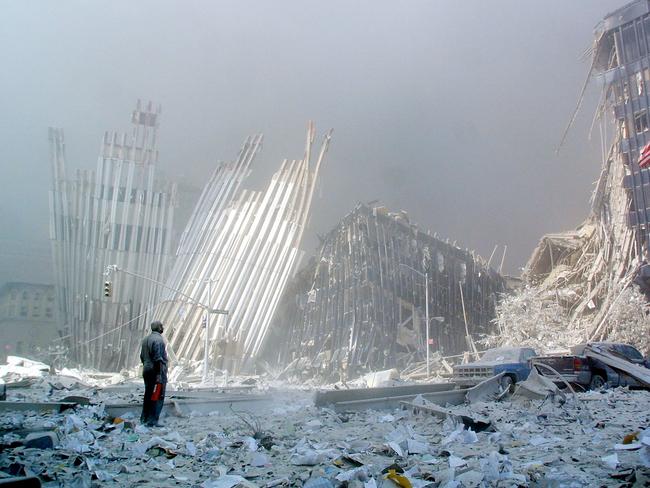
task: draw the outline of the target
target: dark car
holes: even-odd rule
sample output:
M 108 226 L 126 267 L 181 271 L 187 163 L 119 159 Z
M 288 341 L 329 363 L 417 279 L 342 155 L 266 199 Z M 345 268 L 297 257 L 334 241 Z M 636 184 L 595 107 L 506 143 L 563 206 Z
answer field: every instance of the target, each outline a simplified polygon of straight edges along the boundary
M 567 355 L 541 356 L 533 359 L 533 363 L 549 366 L 559 373 L 564 381 L 584 388 L 599 389 L 605 386 L 609 387 L 628 386 L 634 388 L 643 387 L 636 379 L 621 371 L 616 370 L 598 359 L 585 355 L 585 348 L 590 345 L 596 350 L 602 349 L 616 356 L 631 362 L 649 368 L 650 364 L 635 347 L 627 344 L 607 342 L 596 342 L 577 345 L 571 348 L 571 354 Z M 564 384 L 547 368 L 541 366 L 537 368 L 539 372 L 559 384 Z
M 473 386 L 488 378 L 504 372 L 505 374 L 502 380 L 502 387 L 507 388 L 518 382 L 526 380 L 531 370 L 530 359 L 536 355 L 535 349 L 524 347 L 507 347 L 486 350 L 480 360 L 475 362 L 463 365 L 454 366 L 453 370 L 452 381 L 461 386 Z

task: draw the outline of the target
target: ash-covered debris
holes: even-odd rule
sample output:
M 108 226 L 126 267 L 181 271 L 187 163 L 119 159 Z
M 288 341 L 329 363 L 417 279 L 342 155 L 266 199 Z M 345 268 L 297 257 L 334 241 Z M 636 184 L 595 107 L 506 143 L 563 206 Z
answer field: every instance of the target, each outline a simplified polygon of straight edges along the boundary
M 434 486 L 463 487 L 498 486 L 626 486 L 647 481 L 650 474 L 650 392 L 621 389 L 552 397 L 549 392 L 533 398 L 518 391 L 503 401 L 480 401 L 443 408 L 418 397 L 401 408 L 342 412 L 313 406 L 311 394 L 287 387 L 275 389 L 275 406 L 257 411 L 236 408 L 204 415 L 166 416 L 164 427 L 150 429 L 140 425 L 134 413 L 115 418 L 106 414 L 106 403 L 138 397 L 135 391 L 103 390 L 77 383 L 51 393 L 55 397 L 68 393 L 85 394 L 92 403 L 59 413 L 5 412 L 0 420 L 0 476 L 36 475 L 45 487 L 140 486 L 237 487 L 306 486 L 357 487 Z M 43 393 L 55 377 L 45 376 L 29 387 L 10 389 L 11 399 L 31 396 L 19 390 Z

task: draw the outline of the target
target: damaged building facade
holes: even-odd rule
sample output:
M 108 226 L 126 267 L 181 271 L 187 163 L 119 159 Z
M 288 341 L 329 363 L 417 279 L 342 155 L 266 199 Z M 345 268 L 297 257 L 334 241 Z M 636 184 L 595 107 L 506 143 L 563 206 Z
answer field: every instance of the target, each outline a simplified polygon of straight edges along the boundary
M 640 165 L 641 151 L 650 141 L 650 1 L 637 0 L 607 15 L 596 28 L 592 54 L 592 64 L 585 85 L 594 81 L 603 90 L 594 121 L 599 130 L 603 149 L 602 169 L 593 193 L 590 216 L 575 230 L 543 236 L 525 268 L 524 278 L 529 286 L 524 293 L 504 300 L 499 306 L 498 327 L 501 332 L 499 343 L 524 343 L 542 349 L 552 343 L 559 348 L 582 342 L 623 339 L 637 345 L 645 351 L 645 334 L 632 334 L 633 324 L 644 322 L 643 305 L 630 287 L 636 279 L 643 260 L 647 260 L 650 226 L 650 170 Z
M 155 316 L 169 326 L 166 333 L 171 348 L 178 357 L 188 360 L 208 360 L 211 370 L 224 369 L 233 372 L 252 368 L 266 338 L 269 326 L 285 286 L 302 254 L 299 246 L 307 221 L 319 172 L 330 142 L 331 131 L 326 134 L 318 151 L 312 151 L 315 137 L 315 128 L 310 123 L 304 156 L 301 160 L 284 160 L 264 192 L 242 189 L 242 183 L 250 171 L 250 167 L 261 146 L 262 136 L 250 137 L 242 147 L 236 160 L 218 165 L 207 184 L 181 238 L 174 267 L 167 281 L 167 291 Z M 212 313 L 216 310 L 227 313 Z
M 287 291 L 274 322 L 273 336 L 265 353 L 271 362 L 297 365 L 300 370 L 311 369 L 326 373 L 338 371 L 352 373 L 407 365 L 426 358 L 426 297 L 429 297 L 429 351 L 450 355 L 468 350 L 472 336 L 478 337 L 490 331 L 498 295 L 506 290 L 504 279 L 475 254 L 423 232 L 409 220 L 405 212 L 391 213 L 384 208 L 359 205 L 325 236 L 318 256 L 307 268 L 302 270 Z M 428 281 L 428 294 L 424 289 Z
M 78 170 L 72 179 L 66 175 L 64 135 L 62 129 L 49 129 L 53 177 L 50 198 L 50 234 L 59 311 L 71 358 L 75 362 L 106 371 L 134 365 L 138 358 L 139 345 L 160 295 L 160 288 L 149 281 L 123 274 L 112 278 L 110 294 L 103 290 L 107 265 L 116 265 L 153 280 L 162 281 L 170 269 L 172 253 L 172 227 L 176 197 L 176 186 L 161 182 L 156 173 L 158 157 L 157 138 L 160 108 L 138 102 L 132 117 L 132 130 L 130 134 L 106 133 L 102 139 L 96 171 Z
M 650 142 L 650 96 L 647 91 L 650 87 L 650 3 L 646 0 L 631 3 L 607 16 L 599 26 L 596 33 L 596 48 L 593 67 L 594 71 L 603 84 L 604 96 L 602 109 L 613 116 L 616 130 L 615 150 L 626 168 L 623 184 L 630 198 L 631 206 L 628 213 L 628 223 L 635 231 L 635 242 L 637 253 L 648 256 L 648 247 L 650 227 L 650 169 L 640 167 L 639 159 L 642 148 Z
M 236 371 L 253 363 L 264 342 L 271 320 L 285 286 L 301 256 L 299 245 L 307 222 L 317 178 L 331 138 L 331 131 L 326 134 L 318 150 L 313 150 L 316 129 L 310 123 L 303 159 L 284 160 L 264 191 L 250 191 L 241 187 L 262 144 L 262 135 L 247 139 L 235 161 L 219 164 L 205 186 L 178 240 L 174 225 L 178 198 L 177 185 L 162 182 L 155 172 L 158 159 L 157 134 L 161 108 L 139 103 L 132 115 L 132 134 L 105 133 L 96 171 L 78 171 L 73 179 L 66 175 L 63 130 L 50 129 L 50 139 L 53 175 L 50 196 L 51 220 L 50 233 L 62 334 L 73 362 L 105 371 L 113 371 L 138 364 L 140 342 L 154 318 L 165 322 L 170 354 L 174 360 L 209 360 L 209 368 Z

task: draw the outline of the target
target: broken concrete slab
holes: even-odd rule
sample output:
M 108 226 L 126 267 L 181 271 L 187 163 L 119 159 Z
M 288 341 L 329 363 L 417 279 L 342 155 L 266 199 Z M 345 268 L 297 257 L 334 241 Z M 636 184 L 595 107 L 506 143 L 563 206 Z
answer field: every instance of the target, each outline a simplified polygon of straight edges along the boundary
M 270 406 L 275 401 L 271 396 L 253 395 L 224 395 L 220 397 L 187 399 L 166 399 L 162 412 L 166 415 L 183 416 L 189 415 L 193 413 L 202 414 L 208 414 L 214 412 L 226 413 L 231 412 L 233 408 L 257 411 Z M 129 412 L 140 415 L 142 407 L 142 403 L 114 403 L 105 405 L 105 410 L 108 415 L 112 417 L 122 417 Z
M 49 449 L 53 448 L 59 441 L 58 437 L 56 433 L 52 431 L 48 431 L 46 432 L 37 432 L 31 433 L 26 436 L 24 440 L 24 445 L 26 448 Z
M 402 402 L 409 402 L 419 396 L 431 403 L 439 405 L 459 405 L 465 403 L 496 400 L 502 393 L 500 381 L 504 374 L 502 373 L 480 383 L 472 388 L 464 389 L 457 388 L 452 389 L 454 385 L 449 383 L 442 383 L 436 388 L 433 384 L 428 387 L 440 390 L 429 393 L 413 393 L 417 388 L 409 390 L 399 390 L 406 387 L 397 387 L 377 389 L 369 389 L 367 393 L 363 390 L 356 390 L 348 397 L 357 395 L 365 398 L 336 401 L 328 404 L 337 412 L 348 411 L 355 411 L 367 409 L 382 410 L 398 408 Z M 387 396 L 370 396 L 375 390 L 390 394 Z M 344 392 L 331 392 L 346 399 Z M 411 391 L 411 393 L 392 396 L 391 393 L 402 393 L 406 391 Z M 330 397 L 336 398 L 335 394 Z
M 433 393 L 453 390 L 456 386 L 452 383 L 430 383 L 428 384 L 422 384 L 376 388 L 365 388 L 341 390 L 320 390 L 316 392 L 314 399 L 314 405 L 318 407 L 323 407 L 340 402 L 392 397 Z
M 464 403 L 466 396 L 466 390 L 456 389 L 425 394 L 416 394 L 370 398 L 359 400 L 343 401 L 337 402 L 331 405 L 334 411 L 338 412 L 351 411 L 355 411 L 371 409 L 376 410 L 388 410 L 398 408 L 403 401 L 411 401 L 417 396 L 421 396 L 432 403 L 443 405 L 458 405 Z
M 5 401 L 0 401 L 0 412 L 21 411 L 34 411 L 39 413 L 54 412 L 59 413 L 71 408 L 75 407 L 78 403 L 66 402 L 27 402 Z
M 485 380 L 473 387 L 466 390 L 466 401 L 469 403 L 473 403 L 483 401 L 489 401 L 496 400 L 503 393 L 503 389 L 501 385 L 501 379 L 504 377 L 505 373 L 501 373 Z
M 517 384 L 517 388 L 514 394 L 516 396 L 524 396 L 531 399 L 543 399 L 555 395 L 565 396 L 550 378 L 540 375 L 537 369 L 533 367 L 527 379 L 524 381 Z
M 617 370 L 625 373 L 634 378 L 646 387 L 650 387 L 650 369 L 631 362 L 629 360 L 616 356 L 603 347 L 591 344 L 584 347 L 584 355 L 598 360 Z

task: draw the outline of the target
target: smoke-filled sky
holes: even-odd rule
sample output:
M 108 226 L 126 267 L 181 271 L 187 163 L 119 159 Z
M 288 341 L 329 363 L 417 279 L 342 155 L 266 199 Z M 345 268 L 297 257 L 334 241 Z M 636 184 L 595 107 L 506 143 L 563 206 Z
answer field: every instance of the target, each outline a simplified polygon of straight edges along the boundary
M 594 27 L 605 14 L 626 3 L 621 0 L 552 0 L 524 2 L 517 0 L 307 1 L 303 0 L 199 1 L 3 1 L 0 19 L 0 182 L 0 283 L 7 281 L 52 282 L 48 237 L 48 191 L 50 184 L 47 126 L 65 128 L 69 168 L 94 168 L 103 131 L 129 129 L 129 115 L 138 97 L 163 104 L 160 132 L 161 166 L 169 177 L 201 185 L 218 160 L 233 159 L 246 135 L 263 132 L 266 145 L 254 165 L 253 186 L 260 188 L 284 158 L 301 158 L 307 120 L 314 120 L 318 130 L 335 129 L 303 248 L 314 253 L 317 233 L 324 234 L 357 203 L 378 199 L 392 210 L 406 210 L 413 221 L 487 257 L 499 245 L 497 264 L 506 243 L 505 271 L 518 274 L 542 234 L 575 228 L 587 215 L 591 190 L 600 168 L 600 142 L 587 139 L 599 90 L 595 83 L 560 155 L 554 152 L 576 102 L 590 64 L 581 56 L 592 43 Z

